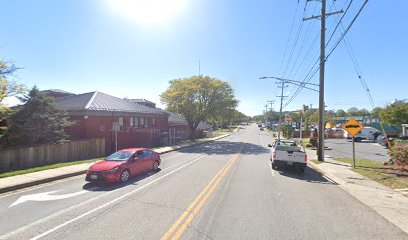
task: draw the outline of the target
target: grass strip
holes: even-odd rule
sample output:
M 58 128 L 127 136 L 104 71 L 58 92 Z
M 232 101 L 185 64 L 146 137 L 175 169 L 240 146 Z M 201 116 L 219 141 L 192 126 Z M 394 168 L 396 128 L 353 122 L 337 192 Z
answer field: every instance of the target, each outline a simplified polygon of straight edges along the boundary
M 81 161 L 66 162 L 49 165 L 48 165 L 37 167 L 21 170 L 17 170 L 1 173 L 0 174 L 0 178 L 2 178 L 20 175 L 29 173 L 42 171 L 52 169 L 69 166 L 85 163 L 97 161 L 104 159 L 102 158 L 94 158 L 96 159 L 80 160 Z
M 408 173 L 400 171 L 401 170 L 396 170 L 394 165 L 384 165 L 383 163 L 370 160 L 358 159 L 356 161 L 356 168 L 350 168 L 355 172 L 368 178 L 391 188 L 396 189 L 408 188 Z M 336 161 L 347 163 L 352 163 L 352 159 L 348 158 L 337 158 Z
M 308 160 L 316 164 L 320 164 L 324 162 L 323 161 L 315 160 Z

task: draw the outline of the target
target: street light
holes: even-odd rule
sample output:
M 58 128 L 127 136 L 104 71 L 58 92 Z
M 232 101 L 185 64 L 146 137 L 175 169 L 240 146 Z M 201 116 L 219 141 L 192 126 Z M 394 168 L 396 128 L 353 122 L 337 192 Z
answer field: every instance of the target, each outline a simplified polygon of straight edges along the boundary
M 281 95 L 279 96 L 277 96 L 281 98 L 280 110 L 279 125 L 279 127 L 282 121 L 282 105 L 284 96 L 283 95 L 284 84 L 287 83 L 293 84 L 303 88 L 318 92 L 320 92 L 317 90 L 312 88 L 306 87 L 306 85 L 319 86 L 319 84 L 316 84 L 304 82 L 288 79 L 281 78 L 277 77 L 269 76 L 261 76 L 263 77 L 259 77 L 259 79 L 269 79 L 267 78 L 275 79 L 280 81 L 282 85 L 280 88 L 281 88 Z M 280 140 L 280 130 L 278 133 L 278 140 Z

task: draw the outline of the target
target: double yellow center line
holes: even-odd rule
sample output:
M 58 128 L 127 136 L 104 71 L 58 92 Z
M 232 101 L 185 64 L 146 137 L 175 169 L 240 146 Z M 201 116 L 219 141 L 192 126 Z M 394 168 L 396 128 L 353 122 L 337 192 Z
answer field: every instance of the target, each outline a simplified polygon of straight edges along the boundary
M 243 149 L 244 145 L 243 145 L 238 152 L 238 153 L 233 156 L 228 162 L 217 174 L 210 182 L 200 193 L 195 199 L 183 213 L 180 217 L 172 226 L 160 240 L 168 240 L 173 234 L 172 240 L 178 240 L 191 223 L 202 207 L 214 191 L 222 178 L 223 178 L 235 162 L 239 159 L 240 153 Z M 188 217 L 184 222 L 184 220 L 188 215 Z M 173 235 L 174 231 L 176 233 Z

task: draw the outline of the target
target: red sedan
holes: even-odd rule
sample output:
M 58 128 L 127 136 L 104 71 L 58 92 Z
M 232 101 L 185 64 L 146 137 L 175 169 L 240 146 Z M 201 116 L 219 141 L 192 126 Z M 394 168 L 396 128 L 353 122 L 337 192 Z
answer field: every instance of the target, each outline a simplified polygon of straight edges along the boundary
M 131 177 L 146 171 L 153 170 L 157 170 L 161 162 L 160 155 L 156 152 L 152 150 L 144 148 L 133 148 L 131 149 L 124 149 L 114 153 L 102 161 L 96 163 L 92 165 L 89 169 L 86 174 L 86 181 L 93 182 L 106 182 L 110 183 L 115 182 L 125 182 Z

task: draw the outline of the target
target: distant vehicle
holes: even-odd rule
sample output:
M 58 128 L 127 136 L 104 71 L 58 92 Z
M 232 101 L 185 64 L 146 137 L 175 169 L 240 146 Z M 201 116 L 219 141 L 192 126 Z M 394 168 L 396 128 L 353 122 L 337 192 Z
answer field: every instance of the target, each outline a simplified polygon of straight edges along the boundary
M 258 127 L 261 128 L 262 127 L 262 123 L 258 123 Z
M 260 129 L 259 127 L 260 131 L 264 131 L 264 127 L 260 127 Z
M 129 149 L 124 149 L 114 153 L 105 159 L 92 165 L 87 172 L 85 180 L 91 182 L 105 182 L 109 183 L 118 182 L 126 182 L 131 177 L 139 174 L 146 171 L 153 170 L 157 170 L 161 162 L 160 155 L 156 152 L 152 150 L 144 148 L 133 148 Z
M 378 129 L 372 127 L 366 126 L 368 127 L 364 127 L 360 132 L 356 134 L 354 138 L 356 142 L 359 142 L 363 140 L 367 140 L 372 141 L 374 142 L 381 133 Z M 346 131 L 344 131 L 344 137 L 348 139 L 350 139 L 353 137 Z
M 301 150 L 298 146 L 295 141 L 283 140 L 279 140 L 281 141 L 277 141 L 272 145 L 268 145 L 271 149 L 270 159 L 272 162 L 272 168 L 277 169 L 284 166 L 293 166 L 297 170 L 302 173 L 304 172 L 307 165 L 307 156 L 305 152 Z
M 376 141 L 379 145 L 383 146 L 388 147 L 388 143 L 389 141 L 398 140 L 408 140 L 408 136 L 404 136 L 394 135 L 390 134 L 389 136 L 388 134 L 386 139 L 385 135 L 381 134 L 382 135 L 379 135 Z

